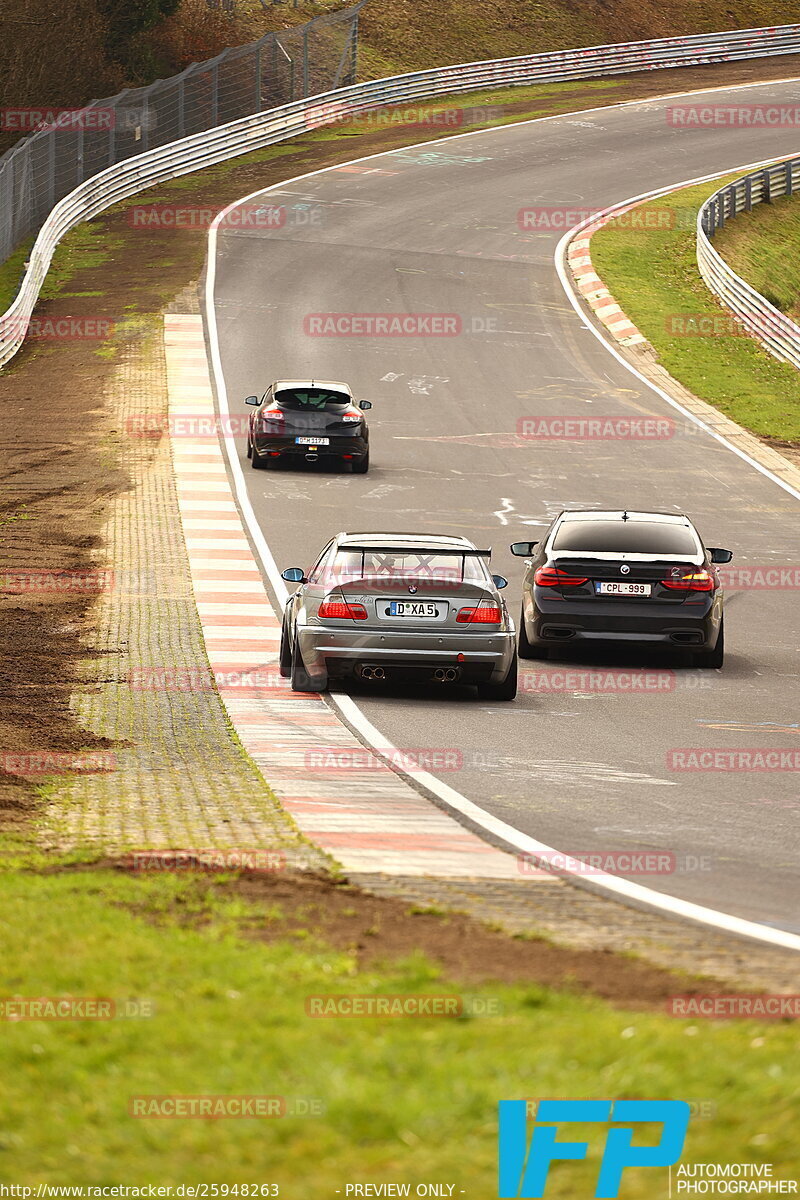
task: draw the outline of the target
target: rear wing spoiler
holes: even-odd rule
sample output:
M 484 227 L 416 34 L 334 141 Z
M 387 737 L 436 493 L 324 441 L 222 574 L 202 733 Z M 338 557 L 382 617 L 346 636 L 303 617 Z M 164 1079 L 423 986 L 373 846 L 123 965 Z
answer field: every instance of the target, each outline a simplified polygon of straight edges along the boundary
M 442 555 L 458 557 L 478 557 L 491 558 L 492 549 L 459 548 L 444 548 L 420 546 L 399 546 L 384 544 L 380 546 L 366 546 L 347 543 L 339 545 L 338 552 L 352 551 L 375 554 L 396 553 L 431 555 Z

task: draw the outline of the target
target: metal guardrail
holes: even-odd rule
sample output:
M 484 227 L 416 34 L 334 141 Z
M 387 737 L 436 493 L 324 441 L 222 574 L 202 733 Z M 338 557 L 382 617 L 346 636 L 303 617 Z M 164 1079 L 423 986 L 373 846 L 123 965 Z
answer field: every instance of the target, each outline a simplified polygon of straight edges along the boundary
M 55 205 L 38 233 L 18 295 L 0 321 L 0 367 L 9 361 L 22 344 L 39 292 L 58 242 L 74 226 L 151 185 L 230 159 L 367 111 L 417 100 L 503 86 L 515 86 L 762 57 L 800 52 L 800 24 L 745 30 L 576 49 L 449 66 L 356 84 L 235 120 L 163 145 L 98 172 L 80 184 Z
M 783 196 L 791 196 L 800 190 L 800 159 L 790 159 L 752 172 L 715 192 L 702 206 L 698 215 L 696 252 L 700 274 L 711 291 L 733 312 L 745 331 L 756 337 L 775 357 L 800 369 L 800 327 L 733 271 L 712 245 L 711 240 L 716 232 L 742 212 L 751 211 L 754 205 L 770 202 Z

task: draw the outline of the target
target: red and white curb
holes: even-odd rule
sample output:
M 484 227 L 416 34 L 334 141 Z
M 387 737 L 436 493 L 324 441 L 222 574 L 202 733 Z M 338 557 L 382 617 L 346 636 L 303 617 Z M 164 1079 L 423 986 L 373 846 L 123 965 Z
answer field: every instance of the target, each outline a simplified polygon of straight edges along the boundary
M 602 324 L 617 341 L 627 346 L 643 345 L 647 340 L 632 323 L 615 300 L 593 267 L 590 251 L 590 243 L 592 235 L 614 218 L 636 206 L 631 205 L 598 218 L 581 230 L 579 236 L 569 243 L 567 259 L 578 291 Z
M 177 491 L 194 592 L 211 670 L 236 734 L 299 829 L 349 871 L 459 878 L 520 879 L 516 858 L 488 844 L 421 795 L 380 757 L 363 745 L 319 696 L 295 693 L 277 671 L 281 620 L 274 610 L 234 501 L 219 440 L 214 432 L 216 419 L 200 316 L 169 314 L 164 319 L 171 438 Z

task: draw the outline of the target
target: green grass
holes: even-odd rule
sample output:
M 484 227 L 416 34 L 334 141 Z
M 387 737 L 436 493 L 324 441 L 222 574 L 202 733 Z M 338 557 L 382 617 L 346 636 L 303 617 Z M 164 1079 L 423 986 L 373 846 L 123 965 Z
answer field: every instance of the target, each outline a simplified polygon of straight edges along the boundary
M 143 1174 L 154 1182 L 277 1181 L 286 1195 L 323 1196 L 349 1180 L 443 1180 L 483 1197 L 495 1195 L 497 1101 L 502 1098 L 557 1096 L 682 1098 L 717 1105 L 714 1119 L 692 1121 L 684 1159 L 769 1161 L 789 1167 L 796 1147 L 795 1108 L 800 1091 L 793 1026 L 750 1022 L 686 1023 L 665 1016 L 616 1011 L 597 1001 L 530 986 L 468 988 L 469 994 L 500 1000 L 501 1016 L 481 1018 L 369 1019 L 310 1019 L 304 1014 L 307 994 L 463 993 L 419 954 L 401 963 L 359 971 L 351 955 L 329 949 L 310 936 L 269 944 L 245 939 L 243 929 L 266 925 L 275 912 L 257 912 L 223 884 L 174 875 L 144 878 L 99 872 L 0 874 L 0 909 L 3 931 L 1 996 L 91 996 L 148 1001 L 154 1016 L 78 1022 L 19 1021 L 0 1024 L 2 1179 L 67 1183 L 133 1181 Z M 130 1095 L 262 1094 L 312 1098 L 325 1109 L 316 1117 L 287 1116 L 276 1120 L 143 1120 L 127 1116 Z M 600 1147 L 587 1129 L 593 1147 L 589 1163 L 557 1169 L 547 1193 L 558 1200 L 590 1193 Z M 648 1171 L 630 1174 L 622 1194 L 628 1200 L 650 1200 L 664 1182 Z
M 796 321 L 800 320 L 800 204 L 795 196 L 755 206 L 751 213 L 743 213 L 734 221 L 730 221 L 714 238 L 715 248 L 736 272 L 778 308 Z
M 680 215 L 673 228 L 640 229 L 608 226 L 593 236 L 591 244 L 592 263 L 624 311 L 656 349 L 661 364 L 687 388 L 757 435 L 800 442 L 800 374 L 791 366 L 779 363 L 752 339 L 744 336 L 682 336 L 668 326 L 675 317 L 698 313 L 719 318 L 722 310 L 698 274 L 695 253 L 694 218 L 701 202 L 727 180 L 718 180 L 678 191 L 642 206 L 643 214 L 675 209 Z

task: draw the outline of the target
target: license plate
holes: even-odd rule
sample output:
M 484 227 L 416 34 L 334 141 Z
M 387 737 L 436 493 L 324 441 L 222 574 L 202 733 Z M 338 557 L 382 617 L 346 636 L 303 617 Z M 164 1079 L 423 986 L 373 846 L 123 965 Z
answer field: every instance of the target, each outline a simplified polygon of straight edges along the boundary
M 390 617 L 413 618 L 424 620 L 435 620 L 439 618 L 442 606 L 434 602 L 414 601 L 389 601 L 387 602 L 379 602 L 380 606 L 385 609 L 385 615 Z
M 621 595 L 650 597 L 652 590 L 652 585 L 648 583 L 626 582 L 603 582 L 595 582 L 595 590 L 597 595 Z
M 326 437 L 311 437 L 299 436 L 295 438 L 295 443 L 300 445 L 317 446 L 326 446 L 330 444 L 330 439 Z

